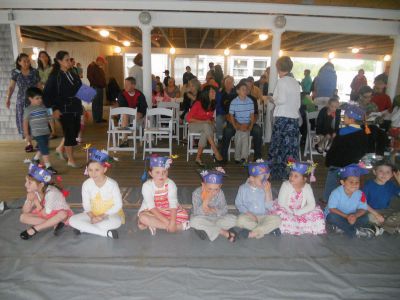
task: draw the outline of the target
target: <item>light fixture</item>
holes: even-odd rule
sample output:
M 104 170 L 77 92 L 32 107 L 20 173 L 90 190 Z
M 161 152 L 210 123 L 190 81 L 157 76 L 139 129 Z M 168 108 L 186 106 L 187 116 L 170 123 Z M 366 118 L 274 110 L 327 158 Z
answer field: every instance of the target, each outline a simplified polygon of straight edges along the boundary
M 35 53 L 31 55 L 31 59 L 35 61 L 38 59 L 37 53 L 36 55 Z
M 122 51 L 121 47 L 117 46 L 114 46 L 114 53 L 119 54 L 122 52 Z
M 139 14 L 139 20 L 141 24 L 148 25 L 151 21 L 151 14 L 148 12 L 146 11 L 144 11 Z
M 269 36 L 267 35 L 269 34 L 262 33 L 260 34 L 259 35 L 259 40 L 263 41 L 267 40 Z
M 274 23 L 277 28 L 281 28 L 285 27 L 286 23 L 286 19 L 285 16 L 281 15 L 277 16 L 276 16 L 274 20 Z
M 385 62 L 392 60 L 391 59 L 391 55 L 385 55 L 383 59 Z
M 230 50 L 228 48 L 224 50 L 224 55 L 227 56 L 230 54 Z
M 240 48 L 244 50 L 245 49 L 247 49 L 248 45 L 246 43 L 242 43 L 241 45 L 240 43 Z
M 360 49 L 358 48 L 353 48 L 352 47 L 351 52 L 355 54 L 359 53 Z
M 335 58 L 335 52 L 331 52 L 328 54 L 328 58 L 331 59 Z
M 109 32 L 108 30 L 103 29 L 99 31 L 99 34 L 103 37 L 108 37 L 110 33 Z
M 127 41 L 123 41 L 123 45 L 126 47 L 127 47 L 131 46 L 131 42 Z
M 176 49 L 173 47 L 172 46 L 169 50 L 170 54 L 172 54 L 172 55 L 176 53 Z
M 279 50 L 279 57 L 282 57 L 284 53 L 284 51 L 283 50 Z
M 39 52 L 39 48 L 35 47 L 33 47 L 33 52 L 34 54 L 38 54 Z

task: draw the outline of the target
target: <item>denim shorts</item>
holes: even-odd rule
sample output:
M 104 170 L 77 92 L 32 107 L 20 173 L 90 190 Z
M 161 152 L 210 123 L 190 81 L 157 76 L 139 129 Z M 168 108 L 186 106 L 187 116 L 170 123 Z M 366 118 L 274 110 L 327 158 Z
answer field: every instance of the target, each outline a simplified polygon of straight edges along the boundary
M 49 135 L 40 135 L 42 136 L 37 136 L 33 138 L 36 140 L 39 150 L 42 155 L 48 155 L 49 153 Z

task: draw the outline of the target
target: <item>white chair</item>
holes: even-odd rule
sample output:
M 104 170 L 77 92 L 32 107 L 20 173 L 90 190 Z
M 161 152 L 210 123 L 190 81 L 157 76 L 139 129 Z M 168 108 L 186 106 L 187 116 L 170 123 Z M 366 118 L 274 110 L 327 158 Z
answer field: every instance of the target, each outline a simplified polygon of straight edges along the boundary
M 107 152 L 111 151 L 115 152 L 120 151 L 133 151 L 133 159 L 137 158 L 136 157 L 136 153 L 137 149 L 136 144 L 136 132 L 137 128 L 136 127 L 137 109 L 126 107 L 122 107 L 114 108 L 110 107 L 110 112 L 109 125 L 107 133 L 108 137 L 107 144 Z M 126 128 L 123 128 L 115 126 L 113 116 L 118 116 L 121 115 L 127 115 L 132 121 L 130 125 Z M 121 147 L 119 146 L 121 142 L 124 135 L 127 135 L 127 139 L 133 141 L 133 147 Z M 112 140 L 112 145 L 110 144 Z
M 190 132 L 188 129 L 187 136 L 187 161 L 189 161 L 189 156 L 192 154 L 196 154 L 198 150 L 198 148 L 194 146 L 194 144 L 195 140 L 199 140 L 201 135 L 200 133 Z M 210 148 L 205 148 L 203 151 L 203 153 L 213 155 L 213 151 L 210 146 Z M 214 135 L 214 141 L 216 138 L 215 133 Z M 188 128 L 188 124 L 186 127 Z
M 172 118 L 173 116 L 173 110 L 165 108 L 154 108 L 152 109 L 148 109 L 146 114 L 145 121 L 145 126 L 143 136 L 143 159 L 145 159 L 146 152 L 152 153 L 155 152 L 167 152 L 172 156 L 172 138 L 173 130 L 172 126 L 173 122 Z M 152 142 L 153 136 L 157 142 L 157 139 L 168 139 L 168 147 L 153 147 Z M 171 118 L 168 122 L 168 127 L 161 127 L 161 124 L 157 123 L 157 117 L 162 115 Z
M 177 102 L 158 102 L 157 105 L 158 108 L 165 108 L 172 109 L 173 111 L 172 121 L 173 131 L 173 135 L 172 137 L 177 140 L 177 144 L 179 145 L 180 134 L 179 129 L 179 116 L 180 104 Z M 161 124 L 162 125 L 168 124 L 168 123 L 171 118 L 164 116 L 157 116 L 157 123 Z
M 314 111 L 316 112 L 306 112 L 307 132 L 306 142 L 304 152 L 304 157 L 306 157 L 309 153 L 311 162 L 313 159 L 313 154 L 318 155 L 322 155 L 316 151 L 313 147 L 313 138 L 316 137 L 316 132 L 315 130 L 311 130 L 311 125 L 310 120 L 315 120 L 315 123 L 318 116 L 319 111 Z
M 236 148 L 232 147 L 232 143 L 234 139 L 234 138 L 233 136 L 229 144 L 228 153 L 228 161 L 230 161 L 230 159 L 231 153 L 235 153 L 235 149 Z M 252 137 L 250 134 L 249 139 L 249 155 L 252 154 L 254 154 L 254 150 L 252 148 Z

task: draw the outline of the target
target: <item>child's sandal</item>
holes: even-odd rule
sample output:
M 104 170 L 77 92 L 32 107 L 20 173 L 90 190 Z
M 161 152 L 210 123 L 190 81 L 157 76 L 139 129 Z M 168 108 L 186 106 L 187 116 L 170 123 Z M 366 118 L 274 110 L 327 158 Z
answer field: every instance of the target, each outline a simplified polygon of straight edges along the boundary
M 235 230 L 233 229 L 229 229 L 228 231 L 228 235 L 229 234 L 227 238 L 229 242 L 230 241 L 232 243 L 234 243 L 235 242 L 237 238 L 237 234 Z
M 155 236 L 156 234 L 156 228 L 152 227 L 149 226 L 148 228 L 152 236 Z
M 57 236 L 58 236 L 62 233 L 65 226 L 64 222 L 59 222 L 55 228 L 53 232 L 54 235 Z
M 31 236 L 28 232 L 28 230 L 22 231 L 20 235 L 21 239 L 26 240 L 30 239 L 38 233 L 38 232 L 34 226 L 30 227 L 34 232 Z

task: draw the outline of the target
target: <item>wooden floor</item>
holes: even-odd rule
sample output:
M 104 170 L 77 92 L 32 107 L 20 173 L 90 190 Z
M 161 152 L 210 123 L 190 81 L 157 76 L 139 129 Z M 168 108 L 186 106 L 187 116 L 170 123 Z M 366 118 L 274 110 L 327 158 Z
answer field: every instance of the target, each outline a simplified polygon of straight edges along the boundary
M 27 171 L 27 164 L 22 163 L 25 158 L 32 158 L 33 153 L 25 153 L 24 149 L 25 145 L 23 141 L 0 141 L 0 201 L 10 201 L 24 197 L 25 193 L 24 182 Z M 145 169 L 140 148 L 135 160 L 132 159 L 131 153 L 118 152 L 115 156 L 120 160 L 114 163 L 108 174 L 109 176 L 117 181 L 121 187 L 140 187 L 140 177 Z M 170 176 L 178 186 L 197 186 L 200 182 L 200 177 L 196 171 L 197 167 L 194 161 L 194 155 L 192 155 L 190 160 L 186 163 L 186 144 L 181 143 L 178 146 L 175 139 L 174 149 L 174 153 L 179 156 L 174 162 L 170 170 Z M 53 165 L 59 172 L 63 179 L 63 186 L 80 186 L 86 177 L 83 174 L 84 169 L 74 169 L 67 167 L 65 162 L 58 159 L 54 154 L 54 150 L 61 138 L 50 141 L 51 155 L 51 161 Z M 106 132 L 108 124 L 93 124 L 89 122 L 86 127 L 84 135 L 84 143 L 90 143 L 95 147 L 99 149 L 105 149 L 107 139 Z M 231 162 L 225 168 L 228 176 L 223 184 L 227 187 L 238 187 L 247 178 L 247 170 Z M 320 163 L 316 173 L 317 178 L 317 182 L 312 185 L 318 198 L 325 181 L 326 170 L 321 156 L 316 160 Z M 76 154 L 77 160 L 81 165 L 85 165 L 86 153 L 82 150 L 82 146 L 76 146 Z M 209 164 L 213 165 L 210 155 L 204 155 L 204 161 Z M 267 144 L 263 148 L 263 157 L 266 157 L 267 151 Z M 272 185 L 279 189 L 280 182 L 274 182 Z M 61 130 L 59 127 L 58 131 L 61 135 Z

